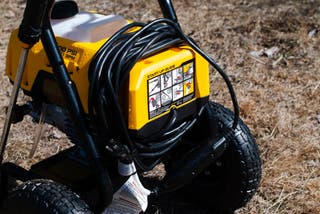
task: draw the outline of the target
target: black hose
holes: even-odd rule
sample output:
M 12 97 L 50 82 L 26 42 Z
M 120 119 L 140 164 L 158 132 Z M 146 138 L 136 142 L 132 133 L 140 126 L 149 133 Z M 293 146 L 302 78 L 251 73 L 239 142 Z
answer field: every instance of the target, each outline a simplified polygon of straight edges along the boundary
M 128 130 L 126 121 L 119 102 L 119 94 L 128 77 L 131 70 L 138 60 L 149 56 L 164 49 L 182 44 L 187 44 L 210 63 L 218 72 L 222 77 L 226 83 L 231 97 L 234 109 L 234 114 L 233 129 L 236 129 L 239 119 L 239 108 L 234 90 L 228 77 L 212 58 L 207 55 L 197 46 L 193 40 L 184 34 L 178 24 L 168 19 L 158 19 L 147 24 L 139 23 L 131 23 L 120 30 L 115 34 L 99 49 L 90 66 L 89 71 L 90 84 L 88 102 L 89 114 L 93 117 L 97 118 L 106 128 L 111 130 L 123 142 L 127 144 L 132 152 L 138 166 L 142 168 L 149 168 L 159 161 L 164 154 L 168 152 L 179 143 L 184 134 L 191 129 L 200 114 L 201 109 L 197 115 L 191 118 L 187 122 L 180 124 L 176 124 L 176 113 L 172 112 L 172 116 L 167 125 L 160 130 L 156 135 L 151 136 L 147 139 L 140 142 L 133 142 Z M 156 159 L 152 165 L 146 166 L 141 159 L 149 158 Z M 111 125 L 110 121 L 115 121 Z

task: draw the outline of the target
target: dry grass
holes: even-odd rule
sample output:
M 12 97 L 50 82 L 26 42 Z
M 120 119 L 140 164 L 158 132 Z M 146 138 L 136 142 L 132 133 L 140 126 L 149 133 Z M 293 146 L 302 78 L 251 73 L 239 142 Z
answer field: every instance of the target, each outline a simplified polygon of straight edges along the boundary
M 241 0 L 217 0 L 213 2 L 209 0 L 174 0 L 180 22 L 186 33 L 190 35 L 227 71 L 233 82 L 236 89 L 241 109 L 242 117 L 252 130 L 260 147 L 263 161 L 263 177 L 260 189 L 251 202 L 237 213 L 282 213 L 303 213 L 316 214 L 320 212 L 320 74 L 320 0 L 257 0 L 253 1 Z M 137 3 L 121 0 L 115 0 L 100 4 L 95 0 L 86 5 L 83 1 L 78 1 L 82 9 L 91 9 L 104 13 L 117 13 L 132 19 L 147 21 L 161 16 L 156 1 L 150 1 L 142 0 Z M 5 0 L 0 3 L 1 28 L 0 39 L 0 71 L 4 70 L 5 55 L 8 38 L 10 31 L 17 26 L 23 9 L 24 1 L 20 0 L 11 1 Z M 33 126 L 27 121 L 18 127 L 14 127 L 10 141 L 10 146 L 6 155 L 6 160 L 12 160 L 27 167 L 33 160 L 28 160 L 26 150 L 31 148 Z M 66 143 L 66 139 L 62 136 L 54 137 L 53 130 L 49 128 L 46 135 L 46 139 L 42 141 L 41 148 L 37 153 L 36 159 L 42 158 L 48 153 L 55 153 L 60 149 L 59 145 L 52 142 Z M 230 106 L 224 85 L 219 76 L 212 74 L 212 98 L 218 101 Z M 7 80 L 0 77 L 1 86 L 0 93 L 1 122 L 4 117 L 4 107 L 8 101 L 9 89 Z M 267 50 L 275 46 L 279 49 L 270 58 L 265 55 L 251 56 L 251 51 Z

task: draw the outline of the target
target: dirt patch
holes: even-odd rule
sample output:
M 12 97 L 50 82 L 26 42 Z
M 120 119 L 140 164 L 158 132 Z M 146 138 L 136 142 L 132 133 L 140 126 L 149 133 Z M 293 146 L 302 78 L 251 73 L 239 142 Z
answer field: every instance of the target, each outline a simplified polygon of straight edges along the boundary
M 206 1 L 176 0 L 174 2 L 182 28 L 227 71 L 235 86 L 240 104 L 242 117 L 252 130 L 260 147 L 263 164 L 263 177 L 260 189 L 251 202 L 237 213 L 320 213 L 320 105 L 320 1 L 314 0 L 257 0 L 253 1 L 241 0 L 226 0 Z M 68 143 L 63 135 L 54 135 L 54 130 L 49 126 L 34 159 L 29 160 L 26 151 L 30 150 L 33 137 L 34 127 L 29 119 L 14 127 L 10 137 L 9 147 L 5 156 L 6 160 L 14 161 L 27 167 L 33 162 L 49 154 L 56 153 Z M 89 5 L 79 1 L 81 8 L 93 10 L 106 14 L 117 13 L 134 20 L 147 21 L 161 16 L 156 1 L 150 1 L 142 0 L 136 3 L 122 0 L 116 0 L 103 3 L 91 0 Z M 0 71 L 4 70 L 6 47 L 10 31 L 17 27 L 26 1 L 18 0 L 13 1 L 5 0 L 0 2 L 0 25 Z M 223 82 L 214 72 L 211 76 L 212 86 L 211 98 L 230 106 L 228 95 Z M 0 76 L 0 114 L 1 125 L 4 118 L 4 108 L 7 104 L 10 91 L 9 83 L 6 78 Z M 268 50 L 276 50 L 270 55 L 266 54 Z

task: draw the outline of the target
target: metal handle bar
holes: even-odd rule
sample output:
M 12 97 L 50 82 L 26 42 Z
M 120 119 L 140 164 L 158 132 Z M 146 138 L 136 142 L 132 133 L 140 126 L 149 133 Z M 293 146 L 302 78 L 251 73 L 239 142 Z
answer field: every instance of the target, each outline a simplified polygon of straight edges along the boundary
M 55 0 L 27 0 L 27 4 L 24 13 L 23 19 L 19 28 L 19 34 L 18 34 L 20 41 L 27 45 L 31 46 L 38 42 L 41 35 L 41 30 L 44 18 L 46 14 L 48 6 L 53 4 Z M 178 20 L 171 0 L 158 0 L 162 12 L 164 17 L 169 19 L 178 24 Z

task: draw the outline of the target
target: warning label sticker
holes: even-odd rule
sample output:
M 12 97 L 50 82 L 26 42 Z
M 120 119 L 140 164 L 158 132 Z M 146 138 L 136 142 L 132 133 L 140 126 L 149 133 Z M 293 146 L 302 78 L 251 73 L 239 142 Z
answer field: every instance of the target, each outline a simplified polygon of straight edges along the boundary
M 195 87 L 194 82 L 194 61 L 190 61 L 177 68 L 167 72 L 148 80 L 148 95 L 149 119 L 161 114 L 169 109 L 173 105 L 178 106 L 194 98 Z
M 154 94 L 156 95 L 151 95 L 149 98 L 149 107 L 150 111 L 153 111 L 160 108 L 161 107 L 161 103 L 160 94 Z
M 193 93 L 194 91 L 193 79 L 189 79 L 185 81 L 184 82 L 183 86 L 184 90 L 184 94 L 185 96 Z
M 149 88 L 149 95 L 152 95 L 156 93 L 160 92 L 160 85 L 161 83 L 159 75 L 158 77 L 154 78 L 150 80 L 149 80 L 148 84 Z
M 167 106 L 165 105 L 171 104 L 172 98 L 172 88 L 170 88 L 163 90 L 161 93 L 161 102 L 162 106 Z

